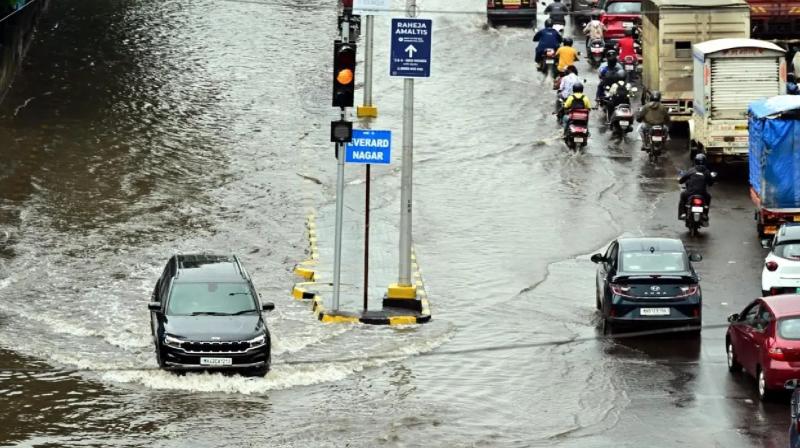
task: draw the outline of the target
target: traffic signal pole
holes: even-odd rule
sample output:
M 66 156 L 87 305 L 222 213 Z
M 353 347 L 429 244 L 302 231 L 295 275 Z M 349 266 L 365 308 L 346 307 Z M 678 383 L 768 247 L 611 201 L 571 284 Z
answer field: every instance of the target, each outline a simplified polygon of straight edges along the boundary
M 336 200 L 335 225 L 334 260 L 333 287 L 333 295 L 332 299 L 331 310 L 335 312 L 339 310 L 339 306 L 341 279 L 342 234 L 343 226 L 344 179 L 345 157 L 345 143 L 336 143 L 337 169 Z M 345 15 L 341 25 L 340 34 L 343 43 L 349 43 L 349 17 Z M 341 106 L 341 120 L 346 120 L 346 108 Z
M 364 42 L 365 46 L 364 75 L 364 94 L 363 105 L 357 107 L 357 116 L 361 118 L 376 118 L 378 114 L 377 107 L 373 105 L 372 85 L 373 73 L 373 53 L 374 31 L 374 17 L 371 13 L 366 16 L 366 29 Z

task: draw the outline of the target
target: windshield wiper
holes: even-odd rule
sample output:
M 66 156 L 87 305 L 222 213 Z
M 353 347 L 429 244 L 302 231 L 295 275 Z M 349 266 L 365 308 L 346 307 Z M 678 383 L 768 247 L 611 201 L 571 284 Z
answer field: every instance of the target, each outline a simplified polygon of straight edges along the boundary
M 189 315 L 192 316 L 206 315 L 213 316 L 229 316 L 232 314 L 228 313 L 221 312 L 207 311 L 201 311 L 199 312 L 193 312 Z
M 247 313 L 257 312 L 259 310 L 255 309 L 247 309 L 249 310 L 244 310 L 237 312 L 229 314 L 230 315 L 241 315 Z

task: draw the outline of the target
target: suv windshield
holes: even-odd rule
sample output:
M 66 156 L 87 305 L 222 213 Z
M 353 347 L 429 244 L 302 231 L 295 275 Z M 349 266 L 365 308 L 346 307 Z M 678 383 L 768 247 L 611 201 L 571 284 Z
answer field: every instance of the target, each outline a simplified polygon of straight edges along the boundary
M 229 315 L 240 314 L 256 310 L 256 304 L 247 284 L 242 283 L 197 282 L 199 283 L 175 283 L 170 294 L 166 314 L 171 315 L 194 315 L 211 314 Z
M 641 2 L 616 2 L 608 5 L 606 11 L 607 13 L 612 14 L 639 14 L 641 11 Z
M 781 338 L 785 339 L 800 340 L 800 316 L 797 317 L 787 318 L 779 320 L 778 328 L 778 332 Z
M 682 252 L 651 252 L 627 252 L 622 255 L 620 271 L 637 273 L 682 272 L 688 271 L 685 254 Z
M 800 241 L 788 241 L 777 244 L 773 250 L 774 255 L 783 258 L 791 259 L 800 260 Z

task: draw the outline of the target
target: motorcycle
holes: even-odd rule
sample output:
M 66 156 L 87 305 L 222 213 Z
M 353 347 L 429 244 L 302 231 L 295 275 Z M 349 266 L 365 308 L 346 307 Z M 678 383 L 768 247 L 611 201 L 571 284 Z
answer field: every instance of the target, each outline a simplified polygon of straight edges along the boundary
M 637 59 L 629 55 L 624 57 L 623 65 L 626 75 L 626 82 L 630 83 L 634 82 L 637 77 L 638 71 L 638 66 Z
M 668 136 L 667 128 L 662 125 L 655 125 L 648 128 L 647 127 L 643 133 L 643 150 L 646 150 L 648 154 L 648 158 L 651 163 L 656 163 L 663 150 L 664 146 L 666 143 Z
M 601 39 L 592 39 L 589 44 L 589 63 L 593 68 L 597 68 L 601 65 L 604 58 L 605 46 L 605 42 Z
M 568 148 L 575 150 L 585 147 L 588 143 L 589 132 L 588 128 L 589 116 L 589 109 L 572 109 L 567 113 L 568 119 L 567 130 L 564 136 L 564 141 Z
M 611 130 L 613 136 L 623 139 L 625 134 L 630 133 L 633 129 L 633 124 L 634 116 L 630 100 L 638 90 L 636 87 L 632 87 L 626 83 L 624 87 L 626 91 L 621 94 L 626 97 L 624 102 L 618 102 L 612 111 L 612 100 L 609 95 L 610 86 L 606 86 L 606 94 L 603 101 L 606 114 L 606 123 Z M 619 91 L 616 96 L 620 96 Z M 621 85 L 618 89 L 623 87 Z
M 684 206 L 684 219 L 685 225 L 689 230 L 690 236 L 696 236 L 699 232 L 700 227 L 709 227 L 709 206 L 703 196 L 699 195 L 691 195 L 687 200 Z M 717 178 L 717 173 L 715 172 L 711 172 L 712 178 Z M 682 186 L 682 190 L 686 189 Z
M 542 59 L 539 64 L 539 71 L 545 74 L 551 74 L 554 78 L 556 75 L 557 69 L 555 57 L 556 49 L 546 49 Z

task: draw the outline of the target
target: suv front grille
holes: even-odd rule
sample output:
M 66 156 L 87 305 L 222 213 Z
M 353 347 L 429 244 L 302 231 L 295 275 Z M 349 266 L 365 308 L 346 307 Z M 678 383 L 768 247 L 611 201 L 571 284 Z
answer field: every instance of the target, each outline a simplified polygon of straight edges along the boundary
M 220 342 L 215 341 L 211 342 L 185 342 L 180 346 L 188 352 L 200 353 L 223 352 L 233 353 L 234 352 L 243 352 L 250 348 L 250 343 L 243 341 L 230 341 Z

